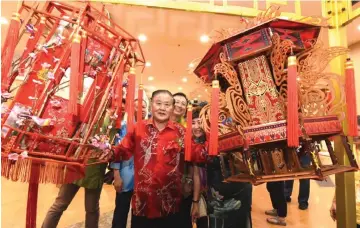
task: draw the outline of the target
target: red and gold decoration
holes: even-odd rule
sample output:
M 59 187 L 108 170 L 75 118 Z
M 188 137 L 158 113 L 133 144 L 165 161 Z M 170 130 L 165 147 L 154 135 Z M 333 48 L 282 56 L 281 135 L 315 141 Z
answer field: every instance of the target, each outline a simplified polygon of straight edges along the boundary
M 219 102 L 220 90 L 219 81 L 217 80 L 213 80 L 212 83 L 211 105 L 210 114 L 210 129 L 209 150 L 209 154 L 210 156 L 214 156 L 218 155 L 219 151 L 218 150 L 218 126 L 219 106 Z
M 186 119 L 186 124 L 185 147 L 185 161 L 192 161 L 192 153 L 191 149 L 192 141 L 192 116 L 193 108 L 191 104 L 189 104 L 187 108 Z
M 347 125 L 348 131 L 348 135 L 354 137 L 358 135 L 358 130 L 357 115 L 356 110 L 357 112 L 356 93 L 354 71 L 353 61 L 352 63 L 351 59 L 347 59 L 345 66 L 345 85 L 347 114 L 348 122 L 347 120 L 348 126 Z
M 13 13 L 8 31 L 5 39 L 4 46 L 5 48 L 2 49 L 1 66 L 1 78 L 2 76 L 1 85 L 1 92 L 7 92 L 7 91 L 10 87 L 9 81 L 10 76 L 9 75 L 11 71 L 11 66 L 16 46 L 18 40 L 19 32 L 21 24 L 20 19 L 20 14 L 16 12 L 17 13 Z
M 126 111 L 128 115 L 127 116 L 127 127 L 128 131 L 132 131 L 132 130 L 134 126 L 134 102 L 133 102 L 135 98 L 135 85 L 136 81 L 135 74 L 135 68 L 131 67 L 128 76 L 128 86 L 126 99 L 130 102 L 126 102 Z
M 45 7 L 41 10 L 37 10 L 37 4 L 30 6 L 25 3 L 21 4 L 18 13 L 14 14 L 3 49 L 2 62 L 2 92 L 7 92 L 12 85 L 13 80 L 18 74 L 26 78 L 16 89 L 14 97 L 8 96 L 9 93 L 2 93 L 1 175 L 7 179 L 29 183 L 26 228 L 36 228 L 36 209 L 39 183 L 50 183 L 57 184 L 70 183 L 84 177 L 86 166 L 99 164 L 105 162 L 100 160 L 90 163 L 110 146 L 110 139 L 101 128 L 108 111 L 113 109 L 109 129 L 114 127 L 122 108 L 123 88 L 123 75 L 127 69 L 133 66 L 146 64 L 143 55 L 134 53 L 141 48 L 136 38 L 129 34 L 106 15 L 88 2 L 77 2 L 76 6 L 63 2 L 44 2 Z M 27 49 L 17 55 L 22 57 L 18 60 L 13 59 L 15 47 L 19 42 L 26 43 Z M 20 27 L 21 17 L 26 17 L 25 24 Z M 130 75 L 135 79 L 134 68 L 130 68 Z M 133 87 L 135 81 L 126 83 Z M 30 36 L 23 36 L 27 32 Z
M 346 65 L 346 81 L 345 85 L 338 74 L 324 72 L 328 63 L 335 57 L 346 54 L 348 49 L 340 47 L 324 48 L 318 38 L 321 26 L 301 21 L 294 21 L 277 18 L 280 14 L 277 8 L 272 8 L 252 20 L 242 19 L 245 29 L 229 29 L 217 30 L 214 36 L 216 40 L 194 70 L 194 72 L 206 87 L 216 79 L 221 83 L 221 91 L 216 91 L 219 98 L 212 96 L 211 103 L 203 108 L 200 114 L 206 132 L 210 132 L 210 154 L 215 155 L 220 153 L 224 167 L 230 167 L 227 181 L 260 183 L 285 180 L 309 178 L 323 180 L 327 175 L 357 170 L 358 166 L 341 125 L 341 119 L 344 115 L 343 111 L 346 105 L 349 121 L 349 136 L 355 136 L 356 120 L 354 93 L 354 76 L 352 63 L 348 61 Z M 340 165 L 329 140 L 334 136 L 340 136 L 347 156 L 351 166 Z M 332 161 L 330 165 L 322 164 L 319 155 L 320 141 L 325 141 Z M 297 151 L 301 146 L 312 159 L 313 167 L 302 167 Z M 219 138 L 218 151 L 212 149 L 217 145 L 212 137 L 216 132 Z M 311 22 L 309 18 L 303 21 Z
M 293 147 L 295 148 L 299 147 L 299 126 L 298 103 L 298 98 L 297 75 L 297 69 L 296 56 L 290 56 L 288 57 L 287 80 L 288 85 L 287 92 L 288 90 L 287 97 L 287 142 L 289 147 Z

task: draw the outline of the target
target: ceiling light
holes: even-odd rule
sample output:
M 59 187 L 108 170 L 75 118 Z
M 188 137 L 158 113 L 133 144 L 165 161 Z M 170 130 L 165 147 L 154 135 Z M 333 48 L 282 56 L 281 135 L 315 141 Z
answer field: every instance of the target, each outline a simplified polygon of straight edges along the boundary
M 152 66 L 151 65 L 151 62 L 146 62 L 145 66 L 148 67 Z
M 138 37 L 138 38 L 141 42 L 145 42 L 147 39 L 146 35 L 142 34 L 141 33 Z
M 360 25 L 356 28 L 359 30 L 360 30 Z
M 201 98 L 201 95 L 198 95 L 198 98 Z
M 157 90 L 156 89 L 156 87 L 154 86 L 149 86 L 149 89 L 153 91 Z
M 181 91 L 182 91 L 182 87 L 178 87 L 178 90 Z
M 1 25 L 6 24 L 8 24 L 8 20 L 4 17 L 0 17 L 0 23 Z
M 203 43 L 205 43 L 209 42 L 209 36 L 205 35 L 203 35 L 200 37 L 200 41 Z
M 280 16 L 277 18 L 282 19 L 288 20 L 290 18 L 286 16 Z
M 181 79 L 183 80 L 182 81 L 185 83 L 189 80 L 185 77 Z
M 153 81 L 154 79 L 154 77 L 153 76 L 149 76 L 148 79 L 149 81 Z
M 194 63 L 190 63 L 189 66 L 190 68 L 194 67 Z

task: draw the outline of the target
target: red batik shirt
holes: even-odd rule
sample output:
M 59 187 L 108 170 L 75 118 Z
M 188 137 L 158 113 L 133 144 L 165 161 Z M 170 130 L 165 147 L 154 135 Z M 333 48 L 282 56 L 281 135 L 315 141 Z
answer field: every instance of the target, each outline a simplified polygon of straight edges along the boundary
M 120 145 L 114 148 L 116 161 L 129 159 L 134 154 L 134 192 L 132 200 L 132 206 L 133 214 L 137 216 L 145 216 L 149 218 L 154 218 L 163 217 L 179 211 L 180 204 L 182 197 L 182 184 L 181 180 L 183 175 L 184 159 L 184 141 L 185 129 L 177 123 L 170 121 L 166 127 L 161 131 L 156 128 L 151 118 L 135 124 L 134 131 L 128 133 L 122 141 Z

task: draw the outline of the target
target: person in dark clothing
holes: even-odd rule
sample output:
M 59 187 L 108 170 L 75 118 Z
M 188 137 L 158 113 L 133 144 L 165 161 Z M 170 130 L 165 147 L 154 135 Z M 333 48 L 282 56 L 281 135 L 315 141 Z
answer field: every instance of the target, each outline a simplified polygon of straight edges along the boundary
M 201 153 L 193 154 L 193 159 L 196 165 L 206 169 L 207 183 L 207 206 L 209 218 L 209 228 L 214 228 L 218 227 L 227 228 L 252 228 L 251 215 L 251 203 L 252 185 L 249 183 L 225 183 L 221 167 L 221 157 L 224 155 L 212 156 L 208 156 L 208 144 L 206 135 L 201 126 L 201 120 L 199 116 L 200 109 L 198 112 L 193 111 L 193 122 L 192 126 L 193 134 L 193 143 L 192 148 L 197 148 L 196 151 Z
M 310 191 L 310 179 L 300 179 L 299 182 L 299 193 L 298 197 L 299 209 L 304 210 L 308 209 L 308 203 Z M 284 191 L 286 200 L 287 202 L 291 202 L 291 197 L 293 188 L 294 180 L 287 180 L 289 181 L 285 181 L 285 187 Z M 311 162 L 311 157 L 307 154 L 303 154 L 305 155 L 300 156 L 300 162 L 302 167 L 304 168 L 310 166 Z
M 271 224 L 278 225 L 286 226 L 287 206 L 284 193 L 284 186 L 285 182 L 283 181 L 279 181 L 275 182 L 268 182 L 267 185 L 267 189 L 270 194 L 270 197 L 273 209 L 265 211 L 265 214 L 274 217 L 266 219 L 268 220 L 266 221 Z

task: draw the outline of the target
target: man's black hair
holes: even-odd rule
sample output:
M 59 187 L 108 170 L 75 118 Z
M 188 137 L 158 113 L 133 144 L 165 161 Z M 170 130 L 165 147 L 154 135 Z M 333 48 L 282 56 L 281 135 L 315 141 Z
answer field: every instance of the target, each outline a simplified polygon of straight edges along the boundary
M 186 100 L 187 105 L 189 101 L 187 97 L 184 93 L 180 92 L 173 94 L 173 97 L 177 96 L 181 96 L 185 98 Z
M 159 94 L 164 93 L 170 95 L 172 97 L 173 97 L 172 93 L 168 90 L 157 90 L 152 93 L 151 99 L 152 101 L 154 97 Z M 175 103 L 175 101 L 173 98 L 173 103 Z

